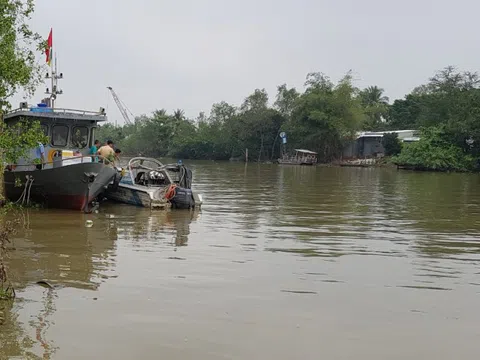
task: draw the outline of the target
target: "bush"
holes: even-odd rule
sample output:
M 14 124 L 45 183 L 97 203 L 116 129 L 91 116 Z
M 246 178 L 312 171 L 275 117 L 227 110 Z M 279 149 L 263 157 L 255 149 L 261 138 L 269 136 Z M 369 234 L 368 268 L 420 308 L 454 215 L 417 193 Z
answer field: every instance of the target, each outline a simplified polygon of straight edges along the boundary
M 398 134 L 396 133 L 385 133 L 382 139 L 382 144 L 384 148 L 386 157 L 387 156 L 393 156 L 397 155 L 401 152 L 402 148 L 402 144 L 398 138 Z
M 404 145 L 400 154 L 391 160 L 397 165 L 409 167 L 413 169 L 424 170 L 449 171 L 471 171 L 475 169 L 476 162 L 473 156 L 465 154 L 463 150 L 458 146 L 453 144 L 448 141 L 448 137 L 443 127 L 432 127 L 422 131 L 421 139 L 417 142 Z

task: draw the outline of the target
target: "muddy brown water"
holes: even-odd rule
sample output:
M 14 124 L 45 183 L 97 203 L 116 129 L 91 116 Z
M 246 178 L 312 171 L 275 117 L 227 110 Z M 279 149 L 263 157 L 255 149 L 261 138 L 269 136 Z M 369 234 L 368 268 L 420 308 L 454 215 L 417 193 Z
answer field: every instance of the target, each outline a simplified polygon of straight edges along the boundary
M 0 359 L 50 358 L 55 359 L 333 359 L 474 359 L 480 354 L 480 179 L 477 175 L 417 173 L 380 169 L 329 168 L 204 162 L 193 162 L 195 189 L 203 194 L 205 203 L 200 212 L 179 211 L 155 212 L 123 205 L 102 204 L 99 214 L 85 215 L 79 213 L 49 210 L 29 210 L 19 214 L 22 227 L 15 238 L 9 261 L 10 273 L 16 283 L 18 299 L 12 304 L 0 303 L 0 318 L 4 318 L 0 331 Z M 34 283 L 43 279 L 54 285 L 53 289 Z M 93 220 L 93 227 L 85 227 L 86 220 Z

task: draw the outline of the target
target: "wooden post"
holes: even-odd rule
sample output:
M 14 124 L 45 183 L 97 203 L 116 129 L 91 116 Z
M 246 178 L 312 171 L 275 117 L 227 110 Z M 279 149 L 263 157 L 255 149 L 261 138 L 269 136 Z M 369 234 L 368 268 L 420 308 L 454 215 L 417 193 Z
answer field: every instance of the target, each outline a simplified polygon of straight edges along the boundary
M 245 161 L 247 164 L 248 160 L 248 148 L 246 148 L 245 153 Z

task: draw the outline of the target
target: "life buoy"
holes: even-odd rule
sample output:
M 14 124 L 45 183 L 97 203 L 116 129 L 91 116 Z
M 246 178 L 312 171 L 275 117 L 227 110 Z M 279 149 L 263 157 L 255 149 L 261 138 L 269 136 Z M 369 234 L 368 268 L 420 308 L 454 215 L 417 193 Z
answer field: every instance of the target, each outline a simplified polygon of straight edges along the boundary
M 167 190 L 165 194 L 165 198 L 168 200 L 171 200 L 175 195 L 175 190 L 177 186 L 176 184 L 171 184 Z
M 54 157 L 60 156 L 62 151 L 57 149 L 51 149 L 48 154 L 48 161 L 49 163 L 53 163 L 54 159 Z

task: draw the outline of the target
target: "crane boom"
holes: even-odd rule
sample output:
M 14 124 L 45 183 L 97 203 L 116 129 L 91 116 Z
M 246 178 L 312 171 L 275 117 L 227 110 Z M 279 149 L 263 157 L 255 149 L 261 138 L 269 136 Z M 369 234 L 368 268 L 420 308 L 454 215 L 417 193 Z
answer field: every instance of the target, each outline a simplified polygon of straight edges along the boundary
M 106 88 L 110 90 L 110 91 L 114 100 L 122 115 L 126 124 L 128 125 L 132 125 L 133 124 L 127 112 L 127 109 L 122 102 L 118 97 L 116 93 L 111 86 Z

